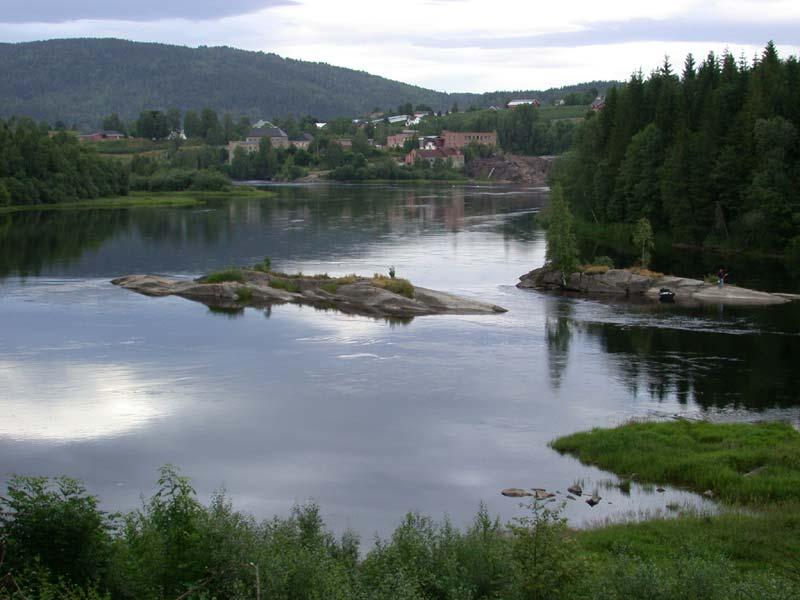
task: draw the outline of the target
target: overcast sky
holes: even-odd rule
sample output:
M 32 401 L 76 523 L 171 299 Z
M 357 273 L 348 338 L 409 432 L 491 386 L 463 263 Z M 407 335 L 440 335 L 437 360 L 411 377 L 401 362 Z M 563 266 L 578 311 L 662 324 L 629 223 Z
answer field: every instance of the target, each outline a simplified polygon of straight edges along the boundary
M 640 67 L 646 73 L 661 63 L 665 54 L 679 67 L 688 51 L 702 57 L 710 50 L 753 56 L 772 38 L 783 56 L 800 53 L 800 0 L 672 0 L 668 2 L 591 0 L 369 0 L 0 0 L 0 41 L 13 42 L 66 37 L 111 37 L 188 45 L 226 45 L 359 69 L 403 81 L 445 91 L 482 91 L 544 88 L 597 79 L 623 79 Z

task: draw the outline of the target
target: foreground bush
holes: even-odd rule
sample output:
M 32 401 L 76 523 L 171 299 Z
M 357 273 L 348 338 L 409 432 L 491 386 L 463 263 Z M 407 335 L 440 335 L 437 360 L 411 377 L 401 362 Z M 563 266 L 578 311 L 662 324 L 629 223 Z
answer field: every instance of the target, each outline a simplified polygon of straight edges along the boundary
M 696 546 L 669 545 L 670 559 L 657 561 L 622 547 L 601 555 L 581 549 L 557 508 L 533 502 L 527 515 L 504 526 L 482 507 L 467 530 L 411 512 L 387 540 L 377 540 L 373 549 L 361 557 L 358 538 L 348 531 L 338 538 L 325 527 L 316 504 L 296 505 L 288 516 L 261 522 L 234 510 L 223 492 L 216 493 L 208 507 L 199 502 L 189 480 L 170 465 L 161 468 L 157 492 L 137 510 L 112 518 L 97 509 L 98 501 L 74 481 L 14 477 L 0 506 L 3 516 L 0 538 L 0 599 L 100 600 L 105 598 L 147 600 L 253 599 L 256 571 L 260 577 L 263 599 L 413 600 L 549 599 L 584 598 L 722 599 L 798 597 L 797 583 L 769 571 L 765 564 L 759 572 L 744 574 L 722 554 Z

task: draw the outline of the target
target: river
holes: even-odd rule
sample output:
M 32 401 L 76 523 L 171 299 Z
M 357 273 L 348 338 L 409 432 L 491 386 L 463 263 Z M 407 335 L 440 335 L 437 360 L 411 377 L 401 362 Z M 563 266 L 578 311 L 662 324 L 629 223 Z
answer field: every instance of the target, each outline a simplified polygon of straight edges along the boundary
M 613 487 L 614 477 L 553 452 L 546 444 L 559 435 L 647 416 L 744 420 L 784 418 L 799 422 L 800 303 L 764 308 L 698 308 L 593 300 L 516 289 L 517 277 L 544 262 L 545 238 L 534 217 L 548 200 L 543 189 L 464 186 L 275 186 L 275 198 L 220 201 L 203 207 L 27 212 L 0 217 L 0 474 L 70 475 L 84 480 L 109 509 L 135 508 L 154 489 L 157 467 L 169 461 L 191 476 L 202 501 L 224 486 L 238 508 L 262 517 L 287 513 L 293 503 L 317 500 L 328 524 L 339 532 L 351 527 L 369 545 L 375 532 L 386 536 L 409 509 L 467 524 L 482 501 L 505 520 L 520 513 L 518 501 L 498 494 L 505 487 L 539 487 L 562 492 L 575 480 L 604 497 L 594 509 L 579 500 L 566 500 L 565 514 L 577 525 L 665 510 L 668 503 L 705 504 L 697 495 L 634 485 L 629 495 Z M 387 272 L 390 266 L 417 284 L 479 298 L 509 308 L 509 313 L 489 316 L 431 316 L 401 324 L 290 305 L 222 314 L 181 298 L 149 298 L 111 286 L 110 278 L 137 272 L 192 277 L 223 266 L 256 263 L 266 255 L 279 270 L 340 274 Z M 797 290 L 797 283 L 775 263 L 751 261 L 727 267 L 768 289 Z M 717 259 L 682 253 L 654 258 L 696 277 Z

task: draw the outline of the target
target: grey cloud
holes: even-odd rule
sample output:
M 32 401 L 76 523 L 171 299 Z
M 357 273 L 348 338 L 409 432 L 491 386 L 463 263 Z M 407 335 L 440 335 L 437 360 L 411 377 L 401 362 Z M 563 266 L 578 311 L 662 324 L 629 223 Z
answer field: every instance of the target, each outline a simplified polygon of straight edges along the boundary
M 59 23 L 84 19 L 138 21 L 152 21 L 171 18 L 182 18 L 197 21 L 246 14 L 270 7 L 297 4 L 294 0 L 194 0 L 145 0 L 119 2 L 107 0 L 4 0 L 0 15 L 0 22 L 11 23 L 39 22 L 44 23 Z
M 701 20 L 679 19 L 664 20 L 637 19 L 635 20 L 590 24 L 580 31 L 562 32 L 525 36 L 491 37 L 476 36 L 453 38 L 419 39 L 417 45 L 435 48 L 466 48 L 503 49 L 545 47 L 572 47 L 653 41 L 664 42 L 715 42 L 733 44 L 763 45 L 770 40 L 780 43 L 796 45 L 800 42 L 800 22 L 778 21 L 767 23 L 749 23 L 718 20 Z

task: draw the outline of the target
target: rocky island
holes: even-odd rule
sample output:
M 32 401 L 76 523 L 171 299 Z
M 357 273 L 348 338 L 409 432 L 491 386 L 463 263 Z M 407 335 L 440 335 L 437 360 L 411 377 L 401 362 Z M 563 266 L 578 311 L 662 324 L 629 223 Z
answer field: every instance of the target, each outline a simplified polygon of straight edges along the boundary
M 666 275 L 647 271 L 637 271 L 629 269 L 608 269 L 596 268 L 570 274 L 564 278 L 561 272 L 545 265 L 522 276 L 516 287 L 547 290 L 563 290 L 583 293 L 589 295 L 609 295 L 658 301 L 662 289 L 666 289 L 674 293 L 674 302 L 685 305 L 716 304 L 741 305 L 776 305 L 799 299 L 799 295 L 762 292 L 727 284 L 722 287 L 699 280 Z
M 255 267 L 228 269 L 193 280 L 172 279 L 153 275 L 130 275 L 112 280 L 112 284 L 149 296 L 166 296 L 173 295 L 201 302 L 213 308 L 241 309 L 247 306 L 266 307 L 274 304 L 293 303 L 312 306 L 323 309 L 335 309 L 345 313 L 375 317 L 404 319 L 418 316 L 448 314 L 491 314 L 507 312 L 501 307 L 439 291 L 413 286 L 408 280 L 378 275 L 367 277 L 353 275 L 338 277 L 319 275 L 288 274 L 271 271 L 268 266 L 259 265 Z

